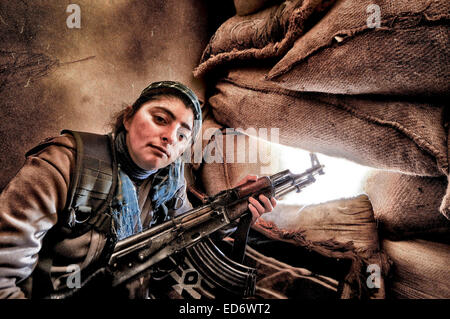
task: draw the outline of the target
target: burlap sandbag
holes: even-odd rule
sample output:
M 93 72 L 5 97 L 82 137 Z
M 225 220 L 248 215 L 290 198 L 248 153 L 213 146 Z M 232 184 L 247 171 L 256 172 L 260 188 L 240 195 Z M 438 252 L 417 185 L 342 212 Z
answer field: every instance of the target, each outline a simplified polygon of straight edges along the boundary
M 392 272 L 392 278 L 389 282 L 389 293 L 388 298 L 428 299 L 432 298 L 443 299 L 450 299 L 450 270 L 448 266 L 450 258 L 450 250 L 448 244 L 434 242 L 416 239 L 417 240 L 399 241 L 382 240 L 382 245 L 383 249 L 393 262 Z
M 370 93 L 396 95 L 416 95 L 435 96 L 448 95 L 450 91 L 450 67 L 448 50 L 450 45 L 450 2 L 444 0 L 432 1 L 428 0 L 412 1 L 402 0 L 393 2 L 386 0 L 376 2 L 379 18 L 379 25 L 375 25 L 375 9 L 373 0 L 341 0 L 336 3 L 319 22 L 304 35 L 296 41 L 294 45 L 269 73 L 268 78 L 279 83 L 282 87 L 297 91 L 310 91 L 340 94 L 366 94 Z
M 448 235 L 450 232 L 450 221 L 443 216 L 439 211 L 441 200 L 445 193 L 447 181 L 445 177 L 437 178 L 413 176 L 399 173 L 397 172 L 375 171 L 367 178 L 365 186 L 365 191 L 368 195 L 372 204 L 375 217 L 379 224 L 381 237 L 392 239 L 402 239 L 413 236 L 430 235 L 436 236 L 443 235 Z
M 201 77 L 216 67 L 232 61 L 272 58 L 278 56 L 282 56 L 293 44 L 298 37 L 331 6 L 335 0 L 288 0 L 252 14 L 243 16 L 237 15 L 229 19 L 222 24 L 213 36 L 204 51 L 199 65 L 194 71 L 195 77 Z M 248 10 L 237 5 L 237 8 L 247 13 L 261 6 L 256 5 Z
M 199 183 L 207 195 L 213 195 L 225 189 L 228 189 L 233 187 L 246 176 L 250 174 L 260 176 L 274 174 L 281 170 L 279 156 L 280 152 L 277 150 L 277 146 L 257 137 L 249 136 L 239 132 L 233 128 L 230 135 L 225 126 L 218 124 L 213 118 L 207 117 L 202 128 L 203 132 L 203 164 L 195 166 L 196 174 L 200 179 Z
M 334 299 L 339 298 L 338 290 L 339 282 L 332 278 L 318 274 L 305 268 L 295 267 L 263 254 L 249 246 L 246 248 L 245 263 L 257 269 L 256 289 L 254 298 L 273 299 Z
M 413 174 L 428 176 L 447 175 L 448 169 L 447 131 L 443 125 L 445 106 L 441 104 L 430 105 L 429 103 L 391 98 L 357 97 L 300 93 L 281 89 L 264 80 L 265 69 L 242 68 L 230 71 L 225 78 L 217 83 L 215 94 L 208 99 L 218 122 L 231 127 L 280 127 L 280 143 L 314 152 L 323 153 L 327 155 L 345 158 L 363 165 L 377 168 L 397 170 Z
M 355 198 L 336 200 L 321 204 L 308 206 L 296 210 L 279 208 L 259 219 L 253 228 L 271 238 L 288 242 L 305 247 L 328 257 L 350 259 L 352 263 L 351 269 L 345 280 L 341 298 L 385 298 L 384 278 L 389 274 L 390 262 L 386 255 L 380 250 L 376 224 L 370 202 L 365 194 Z M 370 274 L 367 267 L 377 267 L 380 276 L 376 286 L 371 286 L 368 282 Z
M 279 88 L 269 81 L 264 80 L 267 68 L 242 68 L 230 71 L 225 78 L 217 82 L 215 94 L 209 98 L 209 103 L 213 109 L 213 113 L 218 122 L 231 127 L 276 127 L 280 129 L 279 142 L 283 144 L 331 156 L 341 157 L 363 165 L 386 170 L 395 170 L 410 174 L 425 176 L 438 176 L 448 175 L 448 155 L 446 119 L 446 105 L 437 102 L 433 104 L 419 99 L 413 100 L 397 97 L 350 96 L 295 92 Z M 443 205 L 440 210 L 444 214 L 449 205 Z
M 275 0 L 277 1 L 271 0 L 234 0 L 234 5 L 236 10 L 236 14 L 240 16 L 243 16 L 255 13 L 256 12 L 269 5 L 273 5 L 274 2 L 281 2 L 284 0 Z

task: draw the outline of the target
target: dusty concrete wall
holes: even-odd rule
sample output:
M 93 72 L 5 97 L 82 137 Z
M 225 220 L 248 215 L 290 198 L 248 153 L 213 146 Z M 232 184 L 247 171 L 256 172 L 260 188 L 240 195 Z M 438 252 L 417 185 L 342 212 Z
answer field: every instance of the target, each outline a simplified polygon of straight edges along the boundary
M 0 191 L 24 163 L 24 152 L 46 137 L 56 135 L 64 128 L 97 132 L 106 132 L 113 113 L 121 109 L 124 103 L 132 103 L 143 88 L 151 82 L 161 80 L 178 80 L 190 85 L 202 97 L 204 93 L 204 83 L 193 78 L 192 73 L 209 38 L 207 1 L 191 0 L 158 0 L 146 1 L 114 0 L 96 1 L 86 0 L 60 1 L 29 0 L 25 1 L 1 1 L 0 6 L 0 141 Z M 77 3 L 80 8 L 81 28 L 68 28 L 67 19 L 75 11 L 65 12 L 69 3 Z

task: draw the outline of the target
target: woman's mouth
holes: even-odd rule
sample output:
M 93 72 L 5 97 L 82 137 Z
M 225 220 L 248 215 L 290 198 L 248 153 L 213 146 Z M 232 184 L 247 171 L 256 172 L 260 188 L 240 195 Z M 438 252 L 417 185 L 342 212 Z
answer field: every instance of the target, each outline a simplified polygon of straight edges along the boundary
M 165 156 L 168 158 L 170 157 L 168 151 L 164 148 L 163 147 L 151 144 L 148 144 L 148 146 L 152 148 L 157 153 L 161 155 L 162 156 L 160 157 Z

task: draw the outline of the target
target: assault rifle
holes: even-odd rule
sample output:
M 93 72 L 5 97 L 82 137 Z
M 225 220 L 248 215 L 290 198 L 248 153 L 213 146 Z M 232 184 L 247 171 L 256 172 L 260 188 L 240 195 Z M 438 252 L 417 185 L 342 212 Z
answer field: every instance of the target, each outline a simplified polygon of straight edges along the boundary
M 112 287 L 120 285 L 132 279 L 152 272 L 154 266 L 159 262 L 179 252 L 184 252 L 196 269 L 206 278 L 216 286 L 235 295 L 248 296 L 254 295 L 256 276 L 255 269 L 244 265 L 237 261 L 225 255 L 214 243 L 210 238 L 211 234 L 230 226 L 236 220 L 247 220 L 248 224 L 251 219 L 251 213 L 248 209 L 248 200 L 250 196 L 257 198 L 261 194 L 279 199 L 284 195 L 293 191 L 299 192 L 307 186 L 315 182 L 315 175 L 323 173 L 323 166 L 318 161 L 315 155 L 311 153 L 311 161 L 312 167 L 300 174 L 293 174 L 287 169 L 271 176 L 264 176 L 255 181 L 231 189 L 225 190 L 213 196 L 205 198 L 202 205 L 170 220 L 139 233 L 117 242 L 106 266 L 99 269 L 84 280 L 82 286 L 93 277 L 100 273 L 109 275 Z M 54 294 L 50 298 L 64 298 L 68 295 Z

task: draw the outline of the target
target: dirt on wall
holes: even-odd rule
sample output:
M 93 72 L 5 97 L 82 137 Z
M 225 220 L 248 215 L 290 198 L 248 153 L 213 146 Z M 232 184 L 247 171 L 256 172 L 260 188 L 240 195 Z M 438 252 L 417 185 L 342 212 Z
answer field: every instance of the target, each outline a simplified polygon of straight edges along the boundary
M 2 170 L 0 177 L 0 191 L 24 163 L 24 153 L 44 138 L 56 135 L 64 128 L 102 133 L 108 131 L 112 114 L 121 109 L 124 104 L 133 102 L 143 88 L 153 81 L 166 80 L 176 80 L 185 83 L 193 88 L 203 101 L 204 85 L 202 80 L 193 78 L 192 73 L 209 38 L 208 6 L 206 1 L 189 0 L 185 1 L 167 0 L 144 1 L 114 0 L 102 1 L 78 0 L 74 3 L 79 7 L 79 19 L 75 21 L 75 9 L 68 7 L 71 2 L 38 0 L 34 1 L 9 1 L 0 3 L 0 141 L 0 166 Z M 78 22 L 80 27 L 69 28 Z

